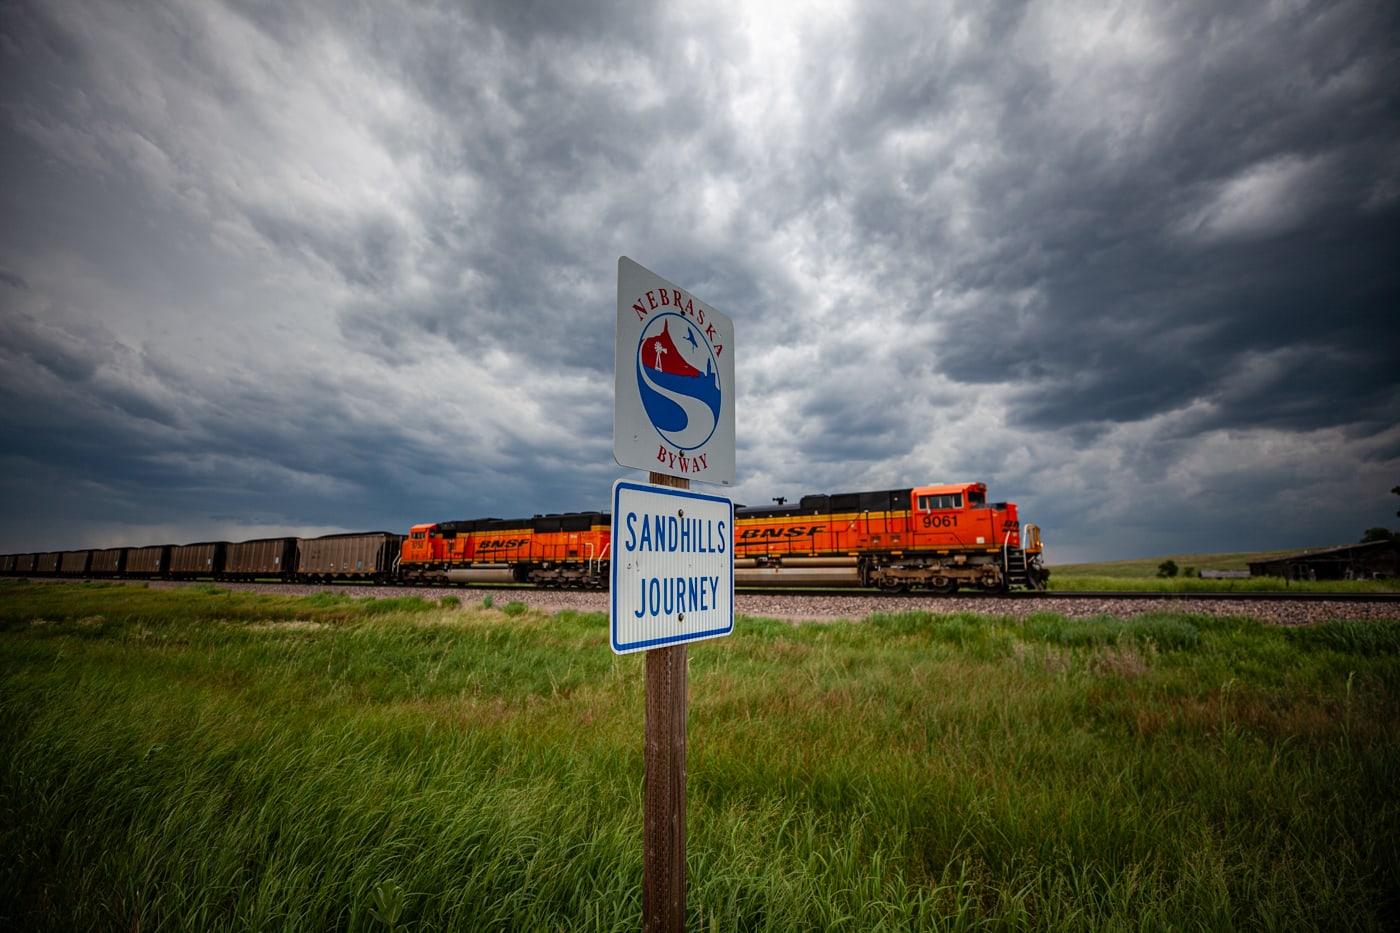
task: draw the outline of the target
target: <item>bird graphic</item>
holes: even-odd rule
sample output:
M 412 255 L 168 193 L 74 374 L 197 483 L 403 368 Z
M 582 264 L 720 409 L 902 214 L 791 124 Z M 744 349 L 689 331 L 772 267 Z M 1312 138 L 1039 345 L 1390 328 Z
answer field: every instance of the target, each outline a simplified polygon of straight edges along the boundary
M 686 338 L 693 348 L 699 349 L 695 334 L 693 329 L 687 327 L 687 336 Z

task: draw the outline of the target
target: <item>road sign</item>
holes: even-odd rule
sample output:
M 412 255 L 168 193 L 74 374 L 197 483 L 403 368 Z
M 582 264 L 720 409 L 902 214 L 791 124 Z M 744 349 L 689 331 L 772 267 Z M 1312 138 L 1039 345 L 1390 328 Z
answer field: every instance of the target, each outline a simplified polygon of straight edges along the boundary
M 619 258 L 615 372 L 614 457 L 620 465 L 717 485 L 732 485 L 735 477 L 735 409 L 733 324 L 727 316 L 626 257 Z
M 733 505 L 729 498 L 620 480 L 614 484 L 612 514 L 611 605 L 612 650 L 621 654 L 729 635 L 733 630 L 734 566 L 732 549 Z

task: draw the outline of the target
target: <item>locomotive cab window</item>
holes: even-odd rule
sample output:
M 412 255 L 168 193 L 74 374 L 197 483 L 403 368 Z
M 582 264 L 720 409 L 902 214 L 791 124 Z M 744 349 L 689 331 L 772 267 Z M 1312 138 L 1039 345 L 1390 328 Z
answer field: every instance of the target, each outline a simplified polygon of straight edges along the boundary
M 961 493 L 933 495 L 919 495 L 918 500 L 919 510 L 924 511 L 959 509 L 963 508 L 963 497 Z

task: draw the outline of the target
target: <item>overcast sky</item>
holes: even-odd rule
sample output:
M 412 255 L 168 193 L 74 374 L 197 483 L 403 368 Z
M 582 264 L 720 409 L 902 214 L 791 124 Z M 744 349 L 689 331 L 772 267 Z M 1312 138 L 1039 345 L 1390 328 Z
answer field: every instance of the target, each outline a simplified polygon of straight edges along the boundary
M 0 2 L 0 552 L 406 528 L 421 521 L 607 508 L 614 479 L 643 477 L 611 459 L 617 259 L 624 254 L 726 313 L 735 324 L 737 502 L 978 479 L 1043 529 L 1049 563 L 1352 543 L 1370 526 L 1400 527 L 1400 235 L 1400 6 L 1393 2 L 729 2 L 187 2 Z

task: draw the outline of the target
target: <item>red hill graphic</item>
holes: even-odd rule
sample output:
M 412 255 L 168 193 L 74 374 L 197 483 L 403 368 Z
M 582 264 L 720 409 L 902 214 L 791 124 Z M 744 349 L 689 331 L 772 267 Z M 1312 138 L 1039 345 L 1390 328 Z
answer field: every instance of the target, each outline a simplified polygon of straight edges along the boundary
M 669 332 L 669 321 L 664 321 L 662 334 L 647 338 L 644 343 L 641 354 L 643 365 L 652 370 L 675 376 L 696 377 L 703 375 L 700 371 L 688 363 L 676 347 Z

